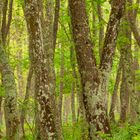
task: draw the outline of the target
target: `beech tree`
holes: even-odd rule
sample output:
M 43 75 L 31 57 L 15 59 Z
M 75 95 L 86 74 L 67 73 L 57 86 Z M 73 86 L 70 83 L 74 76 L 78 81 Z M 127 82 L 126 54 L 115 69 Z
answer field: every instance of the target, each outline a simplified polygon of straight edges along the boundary
M 69 4 L 71 13 L 71 19 L 73 31 L 73 35 L 74 39 L 77 58 L 78 63 L 79 67 L 79 71 L 81 75 L 81 79 L 83 96 L 83 100 L 86 112 L 86 116 L 90 129 L 89 135 L 90 139 L 95 139 L 94 135 L 96 131 L 101 131 L 105 133 L 110 133 L 110 128 L 108 120 L 106 113 L 106 104 L 107 88 L 108 80 L 112 65 L 112 59 L 114 54 L 118 32 L 119 24 L 120 24 L 120 20 L 123 15 L 125 3 L 125 0 L 113 0 L 111 6 L 112 4 L 112 8 L 109 21 L 108 24 L 104 42 L 102 55 L 101 62 L 99 68 L 97 67 L 95 58 L 94 54 L 92 50 L 92 43 L 90 37 L 90 33 L 87 16 L 86 13 L 86 7 L 85 0 L 79 0 L 75 1 L 73 0 L 69 0 Z
M 0 139 L 15 140 L 22 140 L 26 139 L 35 140 L 99 140 L 140 139 L 139 131 L 140 125 L 139 121 L 140 117 L 140 88 L 139 84 L 140 80 L 140 72 L 139 68 L 140 64 L 139 31 L 139 12 L 140 0 L 23 0 L 0 0 Z
M 49 84 L 50 84 L 49 81 L 51 77 L 50 76 L 52 75 L 48 75 L 48 70 L 46 64 L 46 60 L 44 48 L 43 43 L 43 38 L 41 22 L 41 12 L 39 11 L 38 0 L 26 0 L 25 3 L 25 12 L 26 16 L 27 24 L 29 35 L 29 47 L 31 47 L 32 48 L 28 48 L 32 51 L 33 58 L 33 62 L 32 63 L 34 68 L 35 74 L 35 88 L 36 86 L 35 93 L 37 98 L 39 110 L 39 131 L 41 139 L 56 139 L 57 135 L 56 134 L 56 128 L 53 111 L 51 97 L 53 93 L 51 92 Z
M 8 54 L 6 53 L 7 41 L 8 40 L 7 38 L 9 33 L 11 21 L 12 19 L 12 12 L 13 0 L 8 0 L 4 1 L 0 1 L 0 16 L 3 18 L 0 18 L 0 39 L 0 70 L 2 77 L 2 85 L 4 88 L 5 92 L 4 109 L 5 113 L 6 129 L 6 133 L 7 139 L 12 140 L 14 140 L 18 138 L 17 134 L 18 130 L 19 119 L 18 118 L 17 99 L 17 91 L 16 87 L 14 74 L 13 70 L 10 65 L 9 60 Z M 7 17 L 8 15 L 8 19 L 7 21 Z

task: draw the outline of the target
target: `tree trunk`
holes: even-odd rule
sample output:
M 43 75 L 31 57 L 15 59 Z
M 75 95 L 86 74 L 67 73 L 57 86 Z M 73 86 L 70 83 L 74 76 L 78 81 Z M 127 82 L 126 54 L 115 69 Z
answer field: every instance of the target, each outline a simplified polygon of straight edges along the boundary
M 52 97 L 53 106 L 52 106 L 54 114 L 54 116 L 58 138 L 60 140 L 62 139 L 62 132 L 60 116 L 57 104 L 56 105 L 55 90 L 56 85 L 55 81 L 55 77 L 54 60 L 54 56 L 55 52 L 56 42 L 58 27 L 59 14 L 60 6 L 60 0 L 55 0 L 55 8 L 54 5 L 54 0 L 47 0 L 46 3 L 46 16 L 44 21 L 42 22 L 44 23 L 43 28 L 44 33 L 43 31 L 44 39 L 43 37 L 44 42 L 44 46 L 46 58 L 47 59 L 46 63 L 50 77 L 50 82 L 49 80 L 51 87 L 50 87 L 52 94 L 53 92 L 51 99 Z
M 99 22 L 100 24 L 99 37 L 99 49 L 100 59 L 102 55 L 102 51 L 104 36 L 104 30 L 103 19 L 103 15 L 102 8 L 101 4 L 97 4 L 97 9 Z
M 123 21 L 126 23 L 123 25 L 122 26 L 122 33 L 123 33 L 122 35 L 126 37 L 128 41 L 124 42 L 125 43 L 122 47 L 121 45 L 121 54 L 123 58 L 122 59 L 122 76 L 121 91 L 120 95 L 121 101 L 121 109 L 120 120 L 123 122 L 125 122 L 129 114 L 128 115 L 129 107 L 129 103 L 130 103 L 129 101 L 131 97 L 135 94 L 134 91 L 133 74 L 132 70 L 133 72 L 132 65 L 132 58 L 131 41 L 131 31 L 128 25 L 125 24 L 128 24 L 128 20 L 127 16 L 125 16 Z
M 93 32 L 92 30 L 93 44 L 95 47 L 96 43 L 97 35 L 96 22 L 96 4 L 94 0 L 91 1 L 92 11 L 92 28 Z
M 134 12 L 132 10 L 128 10 L 128 14 L 130 26 L 134 36 L 137 42 L 137 43 L 139 46 L 140 48 L 140 34 L 137 23 L 136 22 L 136 18 Z M 128 6 L 131 7 L 132 7 L 133 1 L 134 0 L 128 0 Z M 139 0 L 137 0 L 137 5 L 139 2 Z
M 9 32 L 12 16 L 12 10 L 13 0 L 9 1 L 9 5 L 8 5 L 8 1 L 4 1 L 0 3 L 0 5 L 3 5 L 2 13 L 0 14 L 3 14 L 2 19 L 2 23 L 0 29 L 1 27 L 0 38 L 0 63 L 2 70 L 1 68 L 2 80 L 2 84 L 4 88 L 5 92 L 4 110 L 5 112 L 6 130 L 6 135 L 8 140 L 14 140 L 18 139 L 18 134 L 17 136 L 18 131 L 18 127 L 19 121 L 18 117 L 17 100 L 17 94 L 15 80 L 14 73 L 9 63 L 8 57 L 5 51 L 5 46 L 7 42 L 7 36 Z M 6 20 L 7 12 L 7 7 L 9 6 L 8 14 L 8 20 Z
M 54 96 L 54 94 L 52 90 L 54 86 L 51 80 L 52 79 L 52 75 L 50 75 L 50 71 L 48 70 L 48 66 L 46 66 L 46 65 L 49 60 L 47 59 L 46 58 L 44 49 L 44 45 L 43 38 L 41 21 L 39 8 L 38 5 L 39 0 L 26 0 L 25 3 L 25 9 L 27 24 L 29 36 L 29 43 L 30 43 L 29 47 L 31 47 L 30 50 L 32 50 L 33 57 L 33 61 L 32 64 L 34 68 L 35 74 L 35 94 L 37 98 L 37 102 L 39 110 L 39 126 L 40 130 L 39 131 L 42 140 L 46 140 L 50 139 L 52 140 L 57 138 L 56 127 L 54 116 L 54 108 L 52 108 L 54 101 L 52 100 L 52 96 Z
M 64 112 L 63 110 L 64 123 L 66 123 L 67 124 L 69 120 L 69 115 L 71 110 L 70 105 L 70 97 L 66 95 L 64 97 Z
M 75 44 L 71 45 L 70 50 L 70 59 L 72 70 L 73 77 L 76 85 L 76 92 L 79 105 L 78 104 L 77 117 L 77 122 L 80 116 L 83 120 L 85 117 L 85 113 L 83 101 L 83 96 L 81 91 L 82 87 L 81 89 L 81 83 L 79 82 L 80 78 L 79 71 L 78 73 L 76 69 L 77 69 L 76 65 L 77 63 L 75 51 L 75 46 L 73 45 Z M 73 41 L 74 43 L 74 40 L 72 34 L 72 28 L 70 22 L 69 24 L 69 29 L 71 34 L 71 38 L 68 38 L 68 39 Z
M 111 69 L 112 65 L 112 57 L 113 57 L 116 44 L 116 40 L 118 33 L 118 29 L 120 21 L 121 18 L 124 10 L 125 0 L 117 0 L 113 1 L 111 13 L 108 25 L 104 44 L 103 49 L 102 58 L 99 71 L 96 65 L 95 58 L 92 51 L 93 46 L 92 45 L 90 37 L 90 34 L 86 12 L 86 7 L 85 0 L 79 0 L 77 1 L 73 0 L 69 0 L 69 3 L 71 15 L 71 19 L 73 31 L 74 40 L 76 47 L 76 53 L 79 69 L 80 74 L 81 76 L 81 80 L 83 96 L 83 100 L 85 108 L 86 114 L 86 118 L 89 125 L 89 136 L 90 140 L 97 139 L 95 135 L 96 131 L 100 131 L 104 133 L 110 133 L 110 128 L 106 113 L 106 101 L 107 100 L 102 98 L 104 97 L 106 98 L 106 90 Z
M 27 108 L 26 110 L 26 108 L 28 104 L 30 94 L 30 90 L 33 73 L 33 69 L 32 66 L 30 66 L 28 75 L 27 79 L 26 90 L 25 96 L 22 107 L 21 111 L 20 120 L 21 124 L 22 134 L 23 140 L 25 137 L 25 131 L 24 124 L 26 113 Z
M 20 63 L 18 63 L 17 66 L 17 70 L 18 84 L 18 93 L 19 97 L 23 98 L 24 88 L 23 74 L 21 63 Z M 19 50 L 17 52 L 17 59 L 21 62 L 22 60 L 22 48 L 18 48 Z
M 64 87 L 64 54 L 62 46 L 60 46 L 61 48 L 61 61 L 60 74 L 60 90 L 59 99 L 59 103 L 58 107 L 60 120 L 61 122 L 61 126 L 62 124 L 62 105 L 63 101 Z
M 72 121 L 73 127 L 75 125 L 76 121 L 75 107 L 75 82 L 73 80 L 71 88 L 71 105 L 72 117 Z
M 139 121 L 140 119 L 140 115 L 139 117 L 140 111 L 140 102 L 139 104 L 140 96 L 140 87 L 139 89 L 140 78 L 139 80 L 140 74 L 138 72 L 140 67 L 139 64 L 138 55 L 139 57 L 139 49 L 137 45 L 135 46 L 134 59 L 133 65 L 134 73 L 134 77 L 135 89 L 135 93 L 137 98 L 136 102 L 137 100 L 137 108 L 135 109 L 137 114 L 136 119 L 136 121 Z
M 121 73 L 122 69 L 121 71 L 122 65 L 122 56 L 120 56 L 120 59 L 118 68 L 116 78 L 114 89 L 112 97 L 110 110 L 109 115 L 111 121 L 115 122 L 115 116 L 114 112 L 116 104 L 117 96 L 119 85 L 121 78 Z

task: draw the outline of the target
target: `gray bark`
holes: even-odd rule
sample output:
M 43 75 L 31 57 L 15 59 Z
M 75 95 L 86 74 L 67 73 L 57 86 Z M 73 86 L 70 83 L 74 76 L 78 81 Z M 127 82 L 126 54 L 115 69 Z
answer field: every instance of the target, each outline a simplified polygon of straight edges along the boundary
M 90 37 L 90 34 L 86 10 L 85 0 L 80 0 L 76 1 L 72 0 L 69 0 L 69 4 L 70 8 L 72 25 L 73 31 L 74 40 L 76 47 L 76 53 L 81 79 L 83 98 L 86 114 L 86 118 L 89 125 L 89 139 L 91 140 L 96 139 L 98 138 L 94 135 L 97 131 L 101 131 L 104 133 L 110 133 L 110 128 L 106 112 L 106 95 L 109 76 L 109 74 L 111 70 L 114 52 L 115 50 L 116 42 L 120 20 L 123 14 L 125 2 L 125 0 L 114 0 L 112 6 L 112 8 L 105 38 L 105 41 L 103 46 L 103 50 L 102 57 L 99 69 L 98 69 L 96 65 L 95 56 L 93 55 L 92 48 L 93 48 Z M 102 98 L 105 97 L 104 99 Z
M 60 4 L 60 0 L 55 0 L 55 8 L 54 5 L 54 1 L 50 0 L 47 0 L 46 3 L 46 13 L 45 20 L 43 22 L 44 24 L 43 29 L 44 33 L 43 31 L 44 39 L 43 37 L 44 42 L 44 46 L 46 58 L 47 59 L 46 64 L 48 66 L 48 70 L 50 77 L 49 83 L 50 82 L 51 83 L 51 87 L 50 87 L 53 94 L 51 98 L 52 98 L 53 106 L 52 106 L 54 114 L 57 134 L 58 135 L 58 139 L 62 140 L 62 136 L 61 121 L 59 115 L 60 115 L 59 112 L 58 105 L 57 107 L 55 96 L 55 77 L 54 62 L 54 58 L 56 43 L 57 38 L 58 24 L 59 14 Z
M 0 20 L 2 20 L 0 36 L 0 62 L 2 78 L 2 82 L 5 92 L 4 110 L 5 112 L 6 130 L 6 135 L 8 140 L 14 140 L 18 139 L 18 134 L 17 136 L 18 131 L 18 127 L 19 121 L 18 117 L 17 100 L 17 94 L 15 80 L 14 73 L 10 65 L 8 58 L 8 56 L 5 51 L 5 46 L 7 42 L 7 36 L 9 32 L 11 20 L 12 18 L 12 10 L 13 0 L 9 1 L 9 14 L 7 15 L 8 0 L 6 1 L 1 1 L 0 5 L 2 6 L 3 4 L 3 10 L 2 8 L 1 14 L 3 14 L 2 19 Z M 8 16 L 8 21 L 6 21 L 6 16 Z
M 49 73 L 48 68 L 46 65 L 47 61 L 50 61 L 46 59 L 44 48 L 44 44 L 42 30 L 41 17 L 40 19 L 41 13 L 39 10 L 38 3 L 40 1 L 36 0 L 26 0 L 25 3 L 25 9 L 27 24 L 29 36 L 29 43 L 30 43 L 29 47 L 31 47 L 30 50 L 32 50 L 33 57 L 33 61 L 32 64 L 34 68 L 35 74 L 35 93 L 37 98 L 37 102 L 39 111 L 39 126 L 40 130 L 39 131 L 41 139 L 44 140 L 48 139 L 49 140 L 53 140 L 57 139 L 56 127 L 55 123 L 54 114 L 54 110 L 52 107 L 52 102 L 53 104 L 52 97 L 53 95 L 54 97 L 53 90 L 52 92 L 53 85 L 50 80 L 52 78 L 50 74 Z

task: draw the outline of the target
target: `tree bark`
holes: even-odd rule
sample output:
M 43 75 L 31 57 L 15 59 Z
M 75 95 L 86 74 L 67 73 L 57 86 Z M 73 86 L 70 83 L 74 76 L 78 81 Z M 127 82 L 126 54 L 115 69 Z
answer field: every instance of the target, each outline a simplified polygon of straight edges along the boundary
M 98 19 L 100 24 L 99 37 L 99 49 L 100 59 L 102 55 L 102 53 L 103 42 L 104 36 L 104 25 L 102 24 L 103 22 L 103 13 L 101 4 L 97 4 L 97 5 Z
M 18 84 L 18 91 L 19 97 L 23 98 L 24 88 L 23 74 L 23 72 L 22 68 L 21 63 L 18 63 L 17 66 L 17 70 Z M 19 48 L 19 49 L 17 53 L 17 59 L 21 62 L 22 60 L 22 48 Z
M 115 116 L 114 112 L 116 104 L 118 90 L 121 78 L 121 74 L 122 68 L 121 70 L 122 66 L 122 56 L 120 56 L 120 59 L 118 68 L 116 78 L 114 89 L 112 97 L 110 110 L 109 115 L 111 121 L 114 122 L 115 122 Z
M 134 93 L 135 95 L 134 91 L 133 74 L 132 70 L 133 72 L 132 65 L 132 58 L 131 41 L 131 28 L 130 30 L 129 25 L 125 25 L 128 24 L 128 18 L 129 17 L 125 16 L 123 21 L 125 22 L 123 26 L 123 22 L 122 25 L 122 36 L 123 36 L 129 41 L 124 42 L 124 45 L 121 46 L 121 54 L 123 58 L 122 59 L 122 80 L 120 93 L 121 105 L 121 110 L 120 119 L 123 123 L 124 122 L 126 121 L 129 114 L 128 112 L 129 110 L 129 103 L 130 103 L 129 101 L 133 95 Z
M 6 130 L 6 135 L 8 140 L 14 140 L 18 139 L 18 126 L 19 122 L 17 104 L 17 94 L 15 80 L 14 73 L 9 63 L 8 57 L 5 51 L 5 46 L 7 42 L 7 36 L 9 33 L 12 16 L 12 11 L 13 1 L 11 0 L 9 2 L 9 10 L 7 9 L 8 5 L 8 0 L 1 2 L 0 5 L 3 5 L 2 13 L 0 14 L 3 14 L 2 19 L 2 23 L 0 29 L 1 27 L 0 38 L 0 61 L 2 78 L 2 82 L 5 92 L 4 110 L 5 112 Z M 8 20 L 6 20 L 6 18 L 8 15 Z M 7 14 L 8 13 L 10 14 Z
M 51 80 L 50 78 L 51 88 L 50 86 L 52 93 L 53 93 L 51 99 L 52 97 L 53 106 L 52 106 L 54 114 L 57 134 L 58 135 L 58 139 L 62 140 L 62 132 L 60 116 L 57 104 L 56 105 L 55 90 L 56 85 L 55 80 L 55 76 L 54 61 L 54 57 L 56 44 L 57 38 L 58 24 L 59 16 L 60 4 L 60 0 L 55 0 L 55 8 L 54 5 L 54 1 L 52 0 L 47 0 L 46 3 L 46 13 L 45 20 L 43 22 L 44 25 L 43 28 L 44 33 L 43 31 L 44 39 L 43 37 L 44 42 L 44 46 L 46 58 L 47 60 L 46 65 L 48 66 L 48 70 Z
M 128 14 L 130 26 L 134 36 L 137 42 L 137 43 L 139 46 L 140 48 L 140 35 L 137 23 L 136 24 L 136 20 L 134 12 L 132 10 L 128 10 Z M 128 3 L 131 8 L 132 6 L 133 1 L 132 0 L 128 0 Z M 137 3 L 139 3 L 139 0 L 137 0 Z
M 92 30 L 93 42 L 94 47 L 96 44 L 97 31 L 96 26 L 96 4 L 94 0 L 91 1 L 92 11 L 92 28 L 93 32 Z
M 52 106 L 53 101 L 52 100 L 52 96 L 54 96 L 52 89 L 53 85 L 50 80 L 52 78 L 46 65 L 46 61 L 48 61 L 45 56 L 43 37 L 42 30 L 41 20 L 40 16 L 41 16 L 39 9 L 38 2 L 40 1 L 36 0 L 25 0 L 25 10 L 27 22 L 28 31 L 29 35 L 29 43 L 30 43 L 29 47 L 31 47 L 30 50 L 32 50 L 33 57 L 33 61 L 32 64 L 34 68 L 35 74 L 35 93 L 37 98 L 37 102 L 39 110 L 39 121 L 40 135 L 42 140 L 49 140 L 49 139 L 53 140 L 57 138 L 56 128 L 53 109 Z
M 63 52 L 64 54 L 62 46 L 60 46 L 61 48 L 61 60 L 60 73 L 60 86 L 59 90 L 60 88 L 59 101 L 58 107 L 60 120 L 61 122 L 61 126 L 62 124 L 62 105 L 63 101 L 64 87 L 64 72 L 65 74 L 64 65 L 64 56 Z
M 26 113 L 26 107 L 27 107 L 30 94 L 30 90 L 31 84 L 33 73 L 33 68 L 34 67 L 30 66 L 28 75 L 27 79 L 26 90 L 25 96 L 22 107 L 21 112 L 20 118 L 22 133 L 22 137 L 25 138 L 25 131 L 24 124 Z
M 86 114 L 86 118 L 89 125 L 89 137 L 91 140 L 96 139 L 95 132 L 100 131 L 104 133 L 110 133 L 110 128 L 106 113 L 106 101 L 107 100 L 102 98 L 104 97 L 106 98 L 106 90 L 108 82 L 109 76 L 110 70 L 111 72 L 112 60 L 116 44 L 116 40 L 118 33 L 118 29 L 121 17 L 122 17 L 124 9 L 125 1 L 126 0 L 117 0 L 113 1 L 112 8 L 108 25 L 104 44 L 103 49 L 102 58 L 99 70 L 96 65 L 95 57 L 93 54 L 92 48 L 93 48 L 90 37 L 90 34 L 88 22 L 86 11 L 86 7 L 85 0 L 79 0 L 75 1 L 73 0 L 69 0 L 69 4 L 71 13 L 71 19 L 73 31 L 74 40 L 76 47 L 76 53 L 79 69 L 80 74 L 81 76 L 81 80 L 83 96 L 83 100 L 85 108 Z
M 137 114 L 136 119 L 136 121 L 135 122 L 140 120 L 139 113 L 140 115 L 140 107 L 139 109 L 140 103 L 139 104 L 140 96 L 140 90 L 139 86 L 140 78 L 139 80 L 140 74 L 138 72 L 140 67 L 139 64 L 138 58 L 139 54 L 139 48 L 136 44 L 135 48 L 134 57 L 133 67 L 134 71 L 134 80 L 135 88 L 135 92 L 137 99 L 135 102 L 137 103 L 137 106 L 135 110 Z M 133 107 L 132 105 L 132 109 L 135 109 Z M 133 115 L 132 116 L 133 118 Z
M 71 105 L 72 117 L 72 121 L 73 127 L 75 125 L 76 121 L 75 107 L 75 82 L 73 80 L 71 88 Z

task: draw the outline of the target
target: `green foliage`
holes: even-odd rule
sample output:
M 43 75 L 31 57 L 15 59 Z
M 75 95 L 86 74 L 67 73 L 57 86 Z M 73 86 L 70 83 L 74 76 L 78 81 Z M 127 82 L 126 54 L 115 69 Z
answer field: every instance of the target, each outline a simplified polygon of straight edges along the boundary
M 113 129 L 112 134 L 113 132 L 113 138 L 109 140 L 140 140 L 140 124 L 132 125 L 131 125 L 127 123 L 123 126 L 115 126 L 117 125 L 112 126 L 112 131 Z
M 111 136 L 107 134 L 103 134 L 99 132 L 98 134 L 104 139 L 107 140 L 140 140 L 140 124 L 132 125 L 128 124 L 124 124 L 124 126 L 118 126 L 114 124 L 112 126 L 112 138 Z M 83 126 L 83 128 L 86 128 L 84 129 L 86 130 L 82 131 L 81 127 L 82 129 L 83 122 L 78 122 L 80 123 L 76 123 L 74 127 L 69 123 L 64 125 L 63 128 L 64 135 L 62 136 L 64 136 L 64 140 L 81 140 L 81 137 L 83 132 L 86 133 L 83 135 L 87 136 L 88 136 L 87 129 L 86 125 Z
M 5 90 L 3 86 L 1 84 L 0 87 L 0 97 L 4 97 L 5 95 Z
M 128 11 L 129 10 L 139 10 L 139 4 L 135 3 L 133 4 L 131 5 L 133 6 L 128 6 L 126 7 Z
M 98 2 L 96 3 L 101 4 L 107 1 L 108 0 L 95 0 L 95 2 Z
M 81 140 L 84 136 L 84 139 L 88 139 L 88 133 L 87 124 L 82 120 L 74 124 L 74 126 L 72 126 L 71 122 L 68 123 L 63 125 L 63 131 L 64 133 L 63 134 L 64 140 Z

